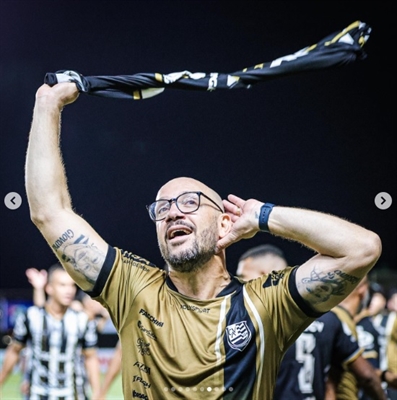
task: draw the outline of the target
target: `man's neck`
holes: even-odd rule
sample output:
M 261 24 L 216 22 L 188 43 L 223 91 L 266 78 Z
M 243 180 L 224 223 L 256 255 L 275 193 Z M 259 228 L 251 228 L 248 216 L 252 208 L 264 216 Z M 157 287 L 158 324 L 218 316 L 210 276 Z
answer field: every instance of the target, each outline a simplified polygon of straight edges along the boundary
M 218 263 L 208 263 L 196 271 L 188 273 L 184 272 L 173 271 L 171 266 L 169 269 L 169 276 L 179 293 L 198 300 L 206 300 L 214 298 L 231 282 L 231 278 L 224 264 Z
M 358 297 L 350 298 L 349 297 L 342 301 L 339 305 L 347 311 L 348 311 L 352 318 L 354 318 L 357 314 L 359 310 L 360 300 L 361 299 L 357 296 Z
M 50 299 L 46 302 L 45 307 L 46 311 L 53 317 L 56 319 L 61 320 L 66 312 L 68 308 L 67 306 L 64 306 L 56 302 L 52 299 Z

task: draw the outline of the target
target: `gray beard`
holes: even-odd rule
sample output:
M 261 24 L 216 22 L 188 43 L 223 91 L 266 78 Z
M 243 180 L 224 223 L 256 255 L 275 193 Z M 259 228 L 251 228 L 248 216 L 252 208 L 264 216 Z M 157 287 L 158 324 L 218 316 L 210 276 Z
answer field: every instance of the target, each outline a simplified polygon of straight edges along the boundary
M 215 251 L 217 240 L 217 232 L 212 228 L 206 228 L 200 236 L 201 237 L 195 239 L 190 249 L 185 250 L 176 254 L 170 254 L 170 253 L 166 245 L 159 244 L 162 257 L 165 261 L 173 270 L 185 273 L 198 271 L 201 266 L 208 262 L 215 253 Z

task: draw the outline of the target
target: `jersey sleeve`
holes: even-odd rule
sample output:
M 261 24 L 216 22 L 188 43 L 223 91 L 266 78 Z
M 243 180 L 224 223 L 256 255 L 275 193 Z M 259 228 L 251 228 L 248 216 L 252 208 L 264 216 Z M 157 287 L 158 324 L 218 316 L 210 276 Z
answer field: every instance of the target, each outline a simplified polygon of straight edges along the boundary
M 264 312 L 263 317 L 266 325 L 273 331 L 280 350 L 284 352 L 297 338 L 311 322 L 320 317 L 323 313 L 316 312 L 310 306 L 300 295 L 297 289 L 295 276 L 297 267 L 289 267 L 280 271 L 274 271 L 271 273 L 248 283 L 247 289 L 252 289 L 262 305 Z
M 392 372 L 397 373 L 397 318 L 395 312 L 394 315 L 394 323 L 392 324 L 392 328 L 387 346 L 387 356 L 388 364 L 387 368 L 392 371 Z
M 347 326 L 344 327 L 338 317 L 334 313 L 330 312 L 326 314 L 331 324 L 335 325 L 335 333 L 332 362 L 337 364 L 341 364 L 346 366 L 357 359 L 362 352 L 359 346 L 358 342 L 351 331 Z
M 137 295 L 147 286 L 158 280 L 165 281 L 165 272 L 147 260 L 132 253 L 115 248 L 109 246 L 107 255 L 95 286 L 92 291 L 87 293 L 107 308 L 110 314 L 113 323 L 117 331 L 119 331 L 124 322 L 124 318 L 128 315 L 128 310 L 130 310 Z

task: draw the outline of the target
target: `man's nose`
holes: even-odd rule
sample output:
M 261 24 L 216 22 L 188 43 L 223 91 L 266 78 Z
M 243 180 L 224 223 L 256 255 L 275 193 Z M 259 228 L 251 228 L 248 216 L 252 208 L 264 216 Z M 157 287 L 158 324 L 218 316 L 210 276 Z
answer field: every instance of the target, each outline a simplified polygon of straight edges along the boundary
M 177 206 L 175 201 L 173 201 L 170 206 L 170 209 L 168 210 L 167 217 L 165 218 L 170 219 L 174 219 L 176 218 L 184 215 L 179 209 Z

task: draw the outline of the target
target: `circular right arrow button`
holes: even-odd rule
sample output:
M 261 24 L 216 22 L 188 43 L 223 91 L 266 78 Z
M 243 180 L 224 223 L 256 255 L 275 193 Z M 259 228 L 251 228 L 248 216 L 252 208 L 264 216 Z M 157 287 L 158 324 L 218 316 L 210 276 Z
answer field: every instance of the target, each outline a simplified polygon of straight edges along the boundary
M 375 197 L 375 204 L 379 209 L 384 210 L 388 209 L 391 205 L 392 203 L 392 199 L 391 195 L 386 192 L 379 192 Z

